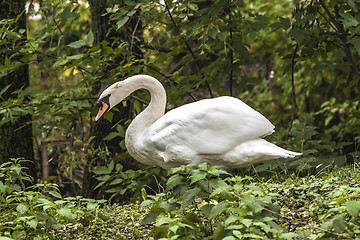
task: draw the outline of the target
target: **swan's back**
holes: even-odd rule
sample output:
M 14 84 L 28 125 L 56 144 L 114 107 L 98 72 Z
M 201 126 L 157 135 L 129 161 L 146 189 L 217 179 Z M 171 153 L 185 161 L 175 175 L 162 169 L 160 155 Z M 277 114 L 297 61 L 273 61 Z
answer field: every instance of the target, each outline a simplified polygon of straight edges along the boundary
M 180 107 L 170 111 L 156 121 L 146 129 L 141 139 L 144 154 L 145 152 L 160 156 L 159 163 L 171 165 L 172 161 L 177 166 L 179 161 L 183 164 L 193 162 L 201 162 L 201 159 L 211 156 L 216 156 L 220 162 L 221 156 L 236 148 L 239 144 L 259 138 L 272 133 L 275 127 L 262 115 L 238 99 L 231 97 L 220 97 L 212 99 L 208 99 L 184 105 Z M 143 156 L 144 159 L 152 156 Z

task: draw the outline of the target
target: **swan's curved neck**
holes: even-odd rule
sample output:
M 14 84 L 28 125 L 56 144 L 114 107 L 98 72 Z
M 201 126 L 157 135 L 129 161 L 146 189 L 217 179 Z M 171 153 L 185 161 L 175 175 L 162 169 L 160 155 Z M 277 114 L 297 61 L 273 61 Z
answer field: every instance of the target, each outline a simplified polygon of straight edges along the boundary
M 138 134 L 142 132 L 159 118 L 164 115 L 165 111 L 166 103 L 166 93 L 164 88 L 160 82 L 156 79 L 150 76 L 146 75 L 137 75 L 129 78 L 121 82 L 119 89 L 126 89 L 128 95 L 135 91 L 139 89 L 144 89 L 148 90 L 151 96 L 151 100 L 149 104 L 132 122 L 128 128 L 128 130 L 133 136 L 137 136 Z M 131 134 L 126 134 L 129 136 Z

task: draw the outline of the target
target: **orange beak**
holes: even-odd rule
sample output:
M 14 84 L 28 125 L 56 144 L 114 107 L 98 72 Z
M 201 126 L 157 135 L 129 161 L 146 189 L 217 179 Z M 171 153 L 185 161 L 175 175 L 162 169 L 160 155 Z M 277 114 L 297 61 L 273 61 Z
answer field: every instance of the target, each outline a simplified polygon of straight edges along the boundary
M 105 112 L 107 112 L 107 111 L 109 107 L 109 105 L 104 102 L 102 102 L 102 106 L 101 106 L 97 115 L 95 118 L 95 121 L 99 121 L 97 120 L 100 119 Z

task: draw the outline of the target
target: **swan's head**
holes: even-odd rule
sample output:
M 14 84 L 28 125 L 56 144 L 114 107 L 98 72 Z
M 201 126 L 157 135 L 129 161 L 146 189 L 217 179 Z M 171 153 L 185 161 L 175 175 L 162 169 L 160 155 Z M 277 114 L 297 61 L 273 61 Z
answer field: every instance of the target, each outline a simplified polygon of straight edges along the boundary
M 124 83 L 122 82 L 117 82 L 110 86 L 102 92 L 97 103 L 97 107 L 99 107 L 99 110 L 97 115 L 95 119 L 95 121 L 99 120 L 104 114 L 121 101 L 129 95 L 128 90 Z

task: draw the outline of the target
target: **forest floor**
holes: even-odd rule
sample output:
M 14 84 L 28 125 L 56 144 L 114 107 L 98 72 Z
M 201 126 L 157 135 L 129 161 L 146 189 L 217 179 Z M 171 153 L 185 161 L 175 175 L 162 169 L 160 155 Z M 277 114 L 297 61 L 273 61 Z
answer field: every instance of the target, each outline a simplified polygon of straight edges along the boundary
M 360 168 L 354 165 L 350 167 L 336 168 L 331 171 L 303 177 L 294 175 L 277 175 L 272 178 L 252 178 L 252 184 L 266 191 L 271 198 L 272 203 L 280 207 L 278 218 L 283 230 L 282 234 L 267 233 L 270 239 L 360 239 Z M 164 226 L 156 221 L 150 224 L 143 224 L 142 220 L 149 211 L 149 206 L 143 207 L 135 203 L 125 205 L 109 204 L 97 209 L 94 217 L 88 221 L 78 222 L 70 222 L 50 233 L 60 239 L 157 239 L 156 235 L 160 231 L 153 230 Z M 167 227 L 166 239 L 187 239 L 178 231 L 176 235 L 171 233 L 171 228 Z M 206 239 L 214 239 L 215 228 L 208 231 Z M 252 239 L 251 235 L 242 235 L 242 239 Z M 228 239 L 239 239 L 231 235 Z M 228 221 L 228 219 L 220 219 L 220 221 Z M 195 206 L 193 212 L 198 211 Z M 163 211 L 164 216 L 168 214 Z M 223 239 L 224 236 L 217 239 Z

